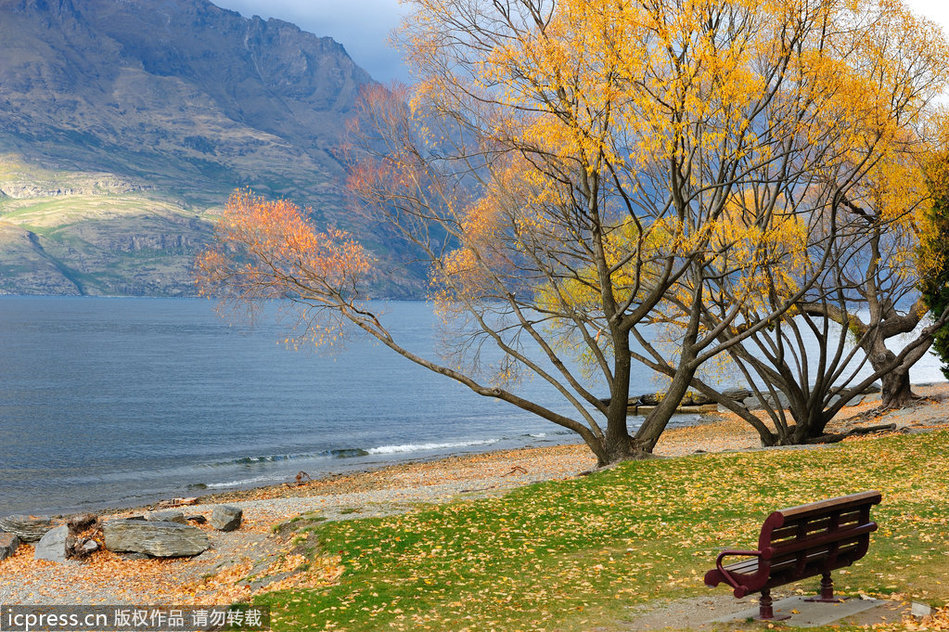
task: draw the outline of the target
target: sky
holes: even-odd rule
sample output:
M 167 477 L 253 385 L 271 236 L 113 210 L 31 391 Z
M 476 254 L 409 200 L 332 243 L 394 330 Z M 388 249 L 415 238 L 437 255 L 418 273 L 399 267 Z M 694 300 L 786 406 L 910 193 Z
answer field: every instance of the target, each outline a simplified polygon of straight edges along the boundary
M 910 7 L 914 12 L 935 22 L 941 25 L 948 38 L 949 36 L 949 3 L 945 0 L 904 0 L 904 3 Z
M 402 14 L 408 9 L 395 0 L 211 0 L 219 6 L 237 11 L 246 17 L 258 15 L 264 18 L 277 18 L 296 24 L 304 30 L 320 36 L 330 36 L 342 44 L 355 62 L 369 72 L 374 79 L 387 83 L 395 80 L 409 82 L 409 75 L 399 53 L 388 44 L 389 35 L 399 24 Z M 940 24 L 949 38 L 949 0 L 903 0 L 915 12 Z

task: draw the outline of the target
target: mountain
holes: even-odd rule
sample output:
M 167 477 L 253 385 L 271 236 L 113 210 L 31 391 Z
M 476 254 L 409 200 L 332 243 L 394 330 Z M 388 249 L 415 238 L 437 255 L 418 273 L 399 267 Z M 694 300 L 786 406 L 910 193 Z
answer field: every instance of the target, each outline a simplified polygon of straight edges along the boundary
M 349 214 L 340 187 L 345 173 L 336 150 L 361 88 L 372 81 L 337 42 L 305 32 L 288 22 L 245 17 L 202 0 L 0 0 L 0 293 L 179 295 L 191 293 L 191 257 L 210 236 L 210 220 L 232 190 L 246 185 L 269 197 L 284 197 L 312 207 L 315 221 L 363 234 L 368 230 Z M 418 281 L 393 279 L 390 286 L 395 296 Z M 381 238 L 368 235 L 367 242 L 379 244 Z

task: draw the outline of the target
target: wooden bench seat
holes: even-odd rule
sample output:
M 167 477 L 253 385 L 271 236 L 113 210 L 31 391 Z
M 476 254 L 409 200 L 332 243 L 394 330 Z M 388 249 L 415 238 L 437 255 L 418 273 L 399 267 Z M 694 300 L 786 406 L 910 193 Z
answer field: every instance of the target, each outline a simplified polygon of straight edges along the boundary
M 870 508 L 881 501 L 881 492 L 869 491 L 821 501 L 773 512 L 762 525 L 756 550 L 725 550 L 716 559 L 716 568 L 706 572 L 705 582 L 710 588 L 724 582 L 734 589 L 734 594 L 738 599 L 754 592 L 761 592 L 759 619 L 774 620 L 770 589 L 821 574 L 821 591 L 817 601 L 835 601 L 831 576 L 832 571 L 852 564 L 864 556 L 868 550 L 870 533 L 877 529 L 876 523 L 870 520 Z M 751 558 L 723 566 L 723 559 L 734 556 L 746 556 Z

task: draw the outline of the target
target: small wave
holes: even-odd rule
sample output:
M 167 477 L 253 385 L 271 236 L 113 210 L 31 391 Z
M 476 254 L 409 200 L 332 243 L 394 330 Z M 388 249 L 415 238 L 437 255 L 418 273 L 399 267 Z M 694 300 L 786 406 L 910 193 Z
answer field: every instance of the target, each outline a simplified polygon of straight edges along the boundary
M 526 433 L 520 435 L 521 437 L 538 438 L 543 438 L 565 436 L 575 434 L 571 431 L 567 430 L 560 431 L 550 431 L 546 432 Z
M 271 462 L 276 462 L 293 458 L 291 455 L 266 455 L 262 456 L 255 456 L 238 458 L 228 463 L 239 464 L 251 464 Z
M 351 458 L 367 456 L 370 454 L 370 451 L 358 448 L 350 448 L 346 449 L 335 449 L 326 451 L 319 454 L 322 456 L 327 456 L 335 458 Z
M 270 463 L 298 459 L 311 458 L 318 455 L 310 454 L 278 454 L 274 455 L 260 455 L 239 457 L 230 460 L 217 462 L 210 464 L 210 467 L 214 467 L 238 465 L 253 465 L 263 463 Z
M 366 450 L 359 448 L 343 448 L 341 449 L 332 449 L 314 453 L 281 454 L 273 455 L 261 455 L 240 457 L 226 461 L 217 462 L 210 465 L 212 467 L 217 467 L 239 465 L 253 465 L 305 459 L 336 458 L 341 459 L 368 456 L 370 453 Z
M 410 444 L 379 446 L 366 451 L 369 455 L 386 454 L 399 454 L 423 451 L 448 449 L 469 447 L 491 445 L 497 443 L 500 439 L 488 439 L 486 440 L 476 440 L 461 442 Z
M 210 464 L 210 467 L 216 467 L 240 465 L 254 465 L 305 459 L 347 459 L 378 455 L 384 455 L 403 454 L 436 450 L 448 450 L 482 446 L 489 446 L 514 437 L 505 437 L 488 439 L 448 442 L 415 443 L 386 445 L 369 448 L 341 448 L 325 450 L 320 452 L 246 456 Z M 519 436 L 526 438 L 543 439 L 570 432 L 542 432 L 540 433 L 526 433 Z
M 210 483 L 204 484 L 200 483 L 195 485 L 204 485 L 204 488 L 213 489 L 232 487 L 240 487 L 265 482 L 273 482 L 283 480 L 283 478 L 271 476 L 259 476 L 246 479 L 241 479 L 232 481 L 216 483 Z

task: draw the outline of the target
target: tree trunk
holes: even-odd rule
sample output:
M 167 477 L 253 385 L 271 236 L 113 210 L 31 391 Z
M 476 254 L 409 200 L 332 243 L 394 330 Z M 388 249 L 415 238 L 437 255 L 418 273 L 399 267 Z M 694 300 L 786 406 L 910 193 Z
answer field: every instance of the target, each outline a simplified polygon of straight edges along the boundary
M 920 302 L 905 316 L 900 317 L 892 316 L 883 321 L 883 326 L 892 323 L 891 331 L 887 331 L 863 345 L 870 363 L 875 372 L 882 372 L 882 398 L 881 405 L 883 409 L 900 408 L 919 398 L 912 391 L 908 370 L 928 351 L 933 342 L 933 332 L 925 331 L 916 338 L 914 348 L 899 361 L 896 354 L 885 346 L 885 340 L 898 334 L 911 332 L 922 319 L 925 311 Z
M 603 442 L 603 457 L 598 456 L 598 467 L 602 467 L 630 460 L 640 460 L 653 457 L 652 453 L 644 449 L 628 434 L 624 436 L 620 435 L 612 436 L 608 433 Z
M 884 409 L 891 409 L 902 408 L 919 397 L 912 390 L 908 370 L 902 370 L 902 366 L 882 376 L 882 400 L 881 404 Z
M 900 408 L 918 398 L 912 391 L 909 375 L 909 369 L 921 353 L 913 354 L 909 361 L 897 364 L 897 358 L 895 353 L 878 343 L 868 357 L 871 365 L 875 371 L 887 370 L 882 376 L 882 398 L 881 405 L 883 409 Z M 922 349 L 923 353 L 929 347 L 928 343 Z
M 813 439 L 823 436 L 827 425 L 832 418 L 821 406 L 804 406 L 792 407 L 792 417 L 795 423 L 785 428 L 779 428 L 774 445 L 801 445 L 811 443 Z
M 614 336 L 614 373 L 611 385 L 611 397 L 607 412 L 606 430 L 598 448 L 594 450 L 598 460 L 598 468 L 628 460 L 637 460 L 651 457 L 650 453 L 631 436 L 628 430 L 627 419 L 629 392 L 629 383 L 631 375 L 631 357 L 625 332 L 616 332 Z

